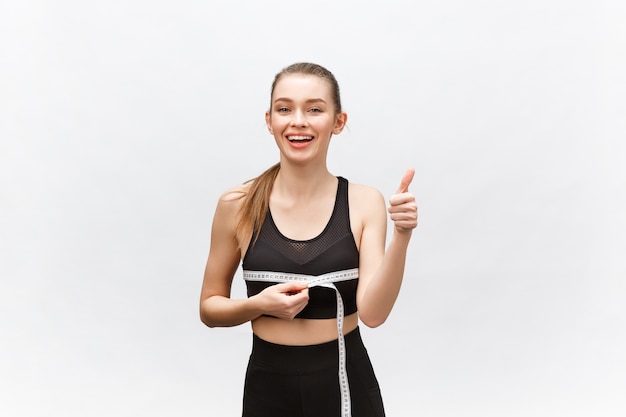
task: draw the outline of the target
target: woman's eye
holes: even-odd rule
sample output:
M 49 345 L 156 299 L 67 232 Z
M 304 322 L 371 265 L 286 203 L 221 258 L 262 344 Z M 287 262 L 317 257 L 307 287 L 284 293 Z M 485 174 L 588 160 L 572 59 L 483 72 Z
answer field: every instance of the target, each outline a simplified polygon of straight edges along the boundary
M 287 112 L 288 110 L 288 108 L 284 107 L 281 107 L 277 108 L 277 111 L 281 113 Z
M 312 112 L 322 112 L 322 110 L 318 108 L 313 108 L 309 110 Z

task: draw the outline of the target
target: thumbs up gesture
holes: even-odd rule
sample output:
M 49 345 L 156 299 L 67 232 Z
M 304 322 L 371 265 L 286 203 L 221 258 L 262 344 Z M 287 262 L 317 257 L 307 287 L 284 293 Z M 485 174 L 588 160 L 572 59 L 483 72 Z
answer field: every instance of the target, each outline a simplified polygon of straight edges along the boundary
M 390 197 L 388 209 L 391 219 L 394 223 L 396 232 L 401 233 L 411 233 L 413 229 L 417 227 L 418 219 L 417 205 L 415 201 L 415 197 L 408 191 L 410 183 L 412 182 L 415 172 L 414 168 L 409 168 L 404 174 L 397 191 L 394 195 Z

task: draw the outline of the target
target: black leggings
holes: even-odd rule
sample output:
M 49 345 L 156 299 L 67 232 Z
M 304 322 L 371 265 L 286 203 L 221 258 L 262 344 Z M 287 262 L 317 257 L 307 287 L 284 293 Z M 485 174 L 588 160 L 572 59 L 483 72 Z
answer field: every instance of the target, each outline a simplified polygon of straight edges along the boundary
M 253 334 L 253 346 L 246 374 L 243 403 L 243 417 L 341 417 L 341 411 L 338 366 L 339 357 L 337 340 L 321 344 L 306 346 L 288 346 L 270 343 Z M 352 417 L 384 417 L 384 409 L 379 386 L 358 327 L 345 336 L 347 371 L 351 397 Z

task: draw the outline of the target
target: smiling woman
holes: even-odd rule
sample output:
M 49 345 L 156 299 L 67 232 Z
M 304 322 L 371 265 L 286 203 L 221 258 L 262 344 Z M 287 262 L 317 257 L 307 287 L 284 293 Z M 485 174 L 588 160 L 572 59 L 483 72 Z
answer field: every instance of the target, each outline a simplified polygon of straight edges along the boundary
M 274 136 L 281 151 L 286 152 L 289 148 L 301 151 L 307 150 L 307 154 L 300 152 L 300 158 L 313 158 L 316 165 L 325 164 L 328 149 L 332 135 L 341 133 L 346 123 L 347 115 L 341 111 L 340 103 L 336 98 L 338 94 L 329 93 L 329 85 L 325 78 L 305 73 L 294 73 L 274 85 L 273 97 L 270 109 L 266 114 L 266 122 L 269 130 Z
M 408 169 L 387 207 L 381 192 L 369 186 L 351 183 L 344 178 L 330 173 L 327 167 L 327 155 L 332 136 L 342 133 L 348 116 L 342 111 L 338 84 L 332 72 L 314 63 L 295 63 L 276 75 L 272 87 L 270 107 L 265 116 L 268 131 L 274 136 L 280 155 L 279 162 L 257 177 L 228 191 L 220 198 L 214 214 L 210 248 L 202 288 L 200 303 L 200 319 L 209 327 L 234 326 L 250 322 L 253 330 L 252 351 L 247 369 L 243 400 L 243 416 L 292 417 L 303 416 L 384 417 L 384 408 L 377 379 L 359 332 L 359 322 L 375 328 L 387 319 L 398 295 L 404 272 L 406 253 L 413 229 L 417 226 L 417 208 L 414 196 L 407 191 L 415 170 Z M 230 299 L 233 276 L 241 263 L 249 297 L 242 300 Z M 395 225 L 391 241 L 386 249 L 387 214 Z

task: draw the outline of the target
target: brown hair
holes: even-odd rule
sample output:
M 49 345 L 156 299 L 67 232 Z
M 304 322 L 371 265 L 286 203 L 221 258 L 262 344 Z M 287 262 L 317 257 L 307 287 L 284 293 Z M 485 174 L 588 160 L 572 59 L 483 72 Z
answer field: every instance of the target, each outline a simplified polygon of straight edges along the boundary
M 235 234 L 240 242 L 256 233 L 260 228 L 268 212 L 270 195 L 275 180 L 280 169 L 280 163 L 276 163 L 257 177 L 246 181 L 246 184 L 250 184 L 249 189 L 243 195 L 244 200 L 238 211 L 238 221 Z M 341 113 L 340 89 L 335 76 L 328 70 L 320 65 L 306 62 L 300 62 L 289 65 L 276 74 L 271 87 L 270 102 L 270 113 L 272 109 L 272 98 L 276 85 L 284 76 L 297 74 L 317 76 L 328 82 L 331 92 L 331 96 L 334 106 L 335 114 Z

